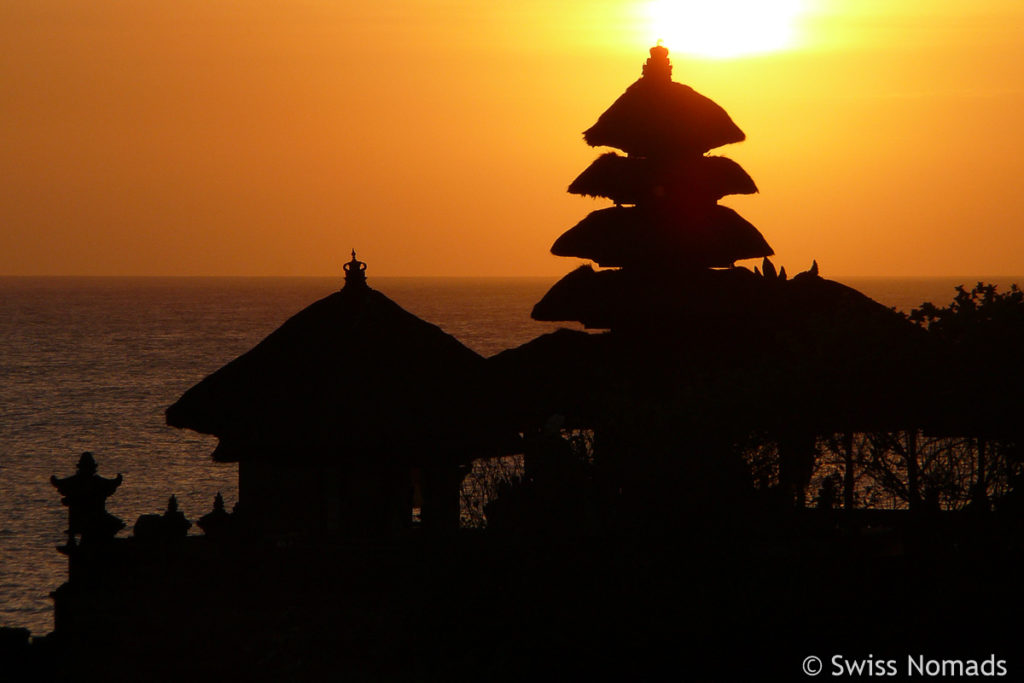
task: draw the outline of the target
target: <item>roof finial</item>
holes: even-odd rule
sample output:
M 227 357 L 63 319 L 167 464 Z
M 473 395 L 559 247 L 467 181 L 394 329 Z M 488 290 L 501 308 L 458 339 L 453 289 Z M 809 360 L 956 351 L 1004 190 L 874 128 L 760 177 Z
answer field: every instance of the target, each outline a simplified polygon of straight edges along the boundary
M 344 264 L 343 269 L 345 273 L 345 286 L 366 286 L 366 277 L 365 272 L 368 265 L 364 262 L 357 260 L 354 247 L 351 252 L 352 260 Z
M 661 44 L 662 40 L 659 40 L 656 45 L 650 49 L 650 57 L 643 66 L 642 72 L 642 76 L 651 80 L 666 81 L 670 81 L 671 77 L 672 67 L 668 57 L 669 50 Z

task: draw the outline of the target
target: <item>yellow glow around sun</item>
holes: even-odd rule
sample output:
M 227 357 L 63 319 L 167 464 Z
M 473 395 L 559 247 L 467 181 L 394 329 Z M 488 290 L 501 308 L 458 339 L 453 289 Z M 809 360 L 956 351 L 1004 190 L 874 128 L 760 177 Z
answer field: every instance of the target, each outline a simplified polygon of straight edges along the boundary
M 796 45 L 796 22 L 805 11 L 806 0 L 654 0 L 646 5 L 653 40 L 660 40 L 674 52 L 710 57 L 732 57 L 778 51 Z

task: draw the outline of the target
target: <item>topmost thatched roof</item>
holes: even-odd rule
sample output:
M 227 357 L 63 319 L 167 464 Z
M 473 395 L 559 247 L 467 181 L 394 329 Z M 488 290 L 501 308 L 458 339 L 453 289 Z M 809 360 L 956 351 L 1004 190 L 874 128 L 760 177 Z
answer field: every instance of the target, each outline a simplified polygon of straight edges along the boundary
M 745 136 L 721 106 L 689 87 L 672 81 L 667 48 L 657 47 L 651 49 L 651 57 L 644 69 L 644 75 L 624 92 L 584 135 L 586 142 L 592 146 L 611 146 L 636 156 L 661 156 L 679 154 L 701 154 L 717 147 L 744 140 Z
M 224 462 L 269 455 L 293 460 L 379 457 L 414 462 L 444 457 L 465 461 L 502 450 L 509 443 L 482 406 L 487 406 L 483 358 L 440 329 L 409 313 L 388 298 L 357 280 L 296 314 L 255 347 L 196 384 L 165 412 L 168 424 L 218 436 L 221 442 L 213 457 Z

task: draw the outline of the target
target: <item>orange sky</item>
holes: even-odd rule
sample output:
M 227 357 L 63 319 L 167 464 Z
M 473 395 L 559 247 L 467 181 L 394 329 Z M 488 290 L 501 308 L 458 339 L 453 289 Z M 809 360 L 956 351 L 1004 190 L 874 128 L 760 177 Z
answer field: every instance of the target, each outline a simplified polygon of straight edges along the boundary
M 672 32 L 652 25 L 643 2 L 602 0 L 378 1 L 360 6 L 336 0 L 150 0 L 143 2 L 12 0 L 0 4 L 0 274 L 336 275 L 353 245 L 376 275 L 561 275 L 577 265 L 547 251 L 557 236 L 606 202 L 567 195 L 566 185 L 600 152 L 583 144 L 581 133 L 637 77 L 651 43 Z M 728 59 L 691 57 L 670 42 L 675 76 L 725 107 L 749 139 L 717 151 L 743 163 L 762 193 L 722 200 L 760 228 L 777 253 L 775 261 L 794 273 L 818 259 L 823 275 L 1021 274 L 1024 262 L 1024 4 L 1017 0 L 805 0 L 797 44 L 779 52 Z

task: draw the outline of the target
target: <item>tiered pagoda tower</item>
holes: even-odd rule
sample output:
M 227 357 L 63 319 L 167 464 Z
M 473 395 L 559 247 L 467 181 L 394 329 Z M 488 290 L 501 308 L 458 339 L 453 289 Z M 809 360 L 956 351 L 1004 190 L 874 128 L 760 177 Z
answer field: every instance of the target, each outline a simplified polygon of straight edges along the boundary
M 797 505 L 805 504 L 818 437 L 916 425 L 920 377 L 921 335 L 901 316 L 845 285 L 820 277 L 816 263 L 790 278 L 767 259 L 774 251 L 755 227 L 718 201 L 727 195 L 756 193 L 754 182 L 737 163 L 708 151 L 746 138 L 721 106 L 672 79 L 667 48 L 655 46 L 640 76 L 584 134 L 587 144 L 621 149 L 600 156 L 568 187 L 571 193 L 612 199 L 616 206 L 595 211 L 554 241 L 553 254 L 590 259 L 603 269 L 583 265 L 557 282 L 533 308 L 532 318 L 545 321 L 576 321 L 605 334 L 558 331 L 495 357 L 496 365 L 526 388 L 535 415 L 566 414 L 572 423 L 593 430 L 600 450 L 595 459 L 645 528 L 654 519 L 673 517 L 672 507 L 683 497 L 700 506 L 717 506 L 748 485 L 732 475 L 747 468 L 736 460 L 735 445 L 753 437 L 777 446 L 779 489 Z M 760 271 L 734 265 L 738 260 L 763 258 Z
M 632 290 L 648 301 L 654 279 L 663 288 L 666 277 L 672 283 L 705 277 L 709 269 L 731 268 L 737 260 L 770 256 L 774 252 L 758 230 L 734 211 L 717 203 L 725 195 L 754 193 L 758 190 L 749 175 L 735 162 L 725 157 L 708 155 L 709 150 L 746 139 L 744 134 L 719 105 L 684 85 L 672 81 L 668 50 L 660 45 L 652 48 L 639 80 L 632 84 L 583 136 L 589 145 L 615 147 L 627 155 L 610 152 L 599 156 L 569 187 L 570 193 L 611 199 L 616 206 L 595 211 L 556 240 L 552 248 L 553 255 L 586 258 L 614 271 L 595 271 L 587 265 L 562 278 L 534 308 L 533 317 L 538 320 L 583 322 L 587 327 L 616 328 L 628 308 Z

